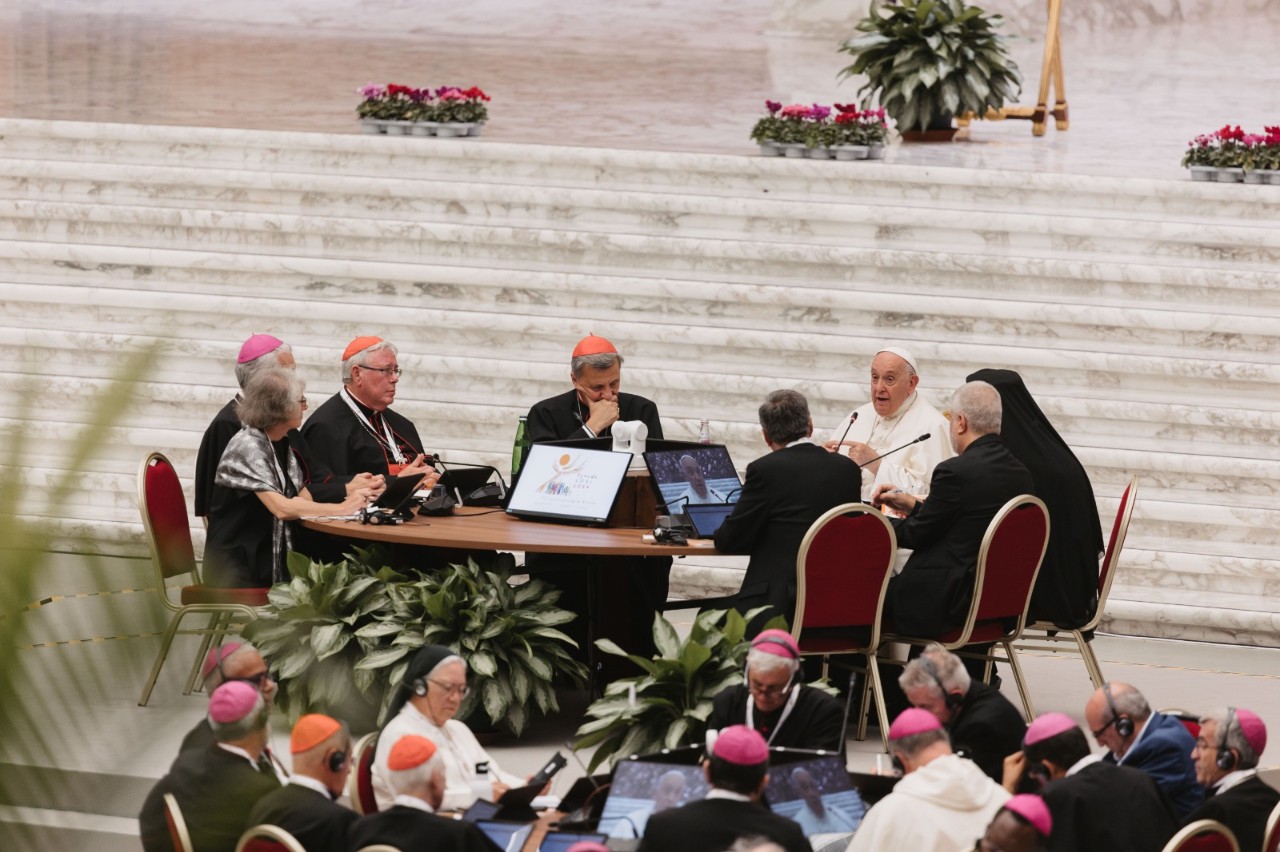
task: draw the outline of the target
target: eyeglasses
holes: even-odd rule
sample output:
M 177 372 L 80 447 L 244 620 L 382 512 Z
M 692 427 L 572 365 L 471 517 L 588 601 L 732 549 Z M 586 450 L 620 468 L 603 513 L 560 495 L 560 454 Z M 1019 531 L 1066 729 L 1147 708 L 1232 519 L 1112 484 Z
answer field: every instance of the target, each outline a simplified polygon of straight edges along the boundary
M 264 686 L 266 682 L 273 680 L 272 676 L 268 670 L 264 670 L 256 674 L 237 677 L 228 677 L 224 679 L 227 681 L 237 681 L 241 682 L 252 683 L 260 689 Z
M 297 400 L 298 405 L 303 408 L 308 408 L 308 401 L 306 397 L 303 397 Z
M 1100 728 L 1095 730 L 1091 730 L 1092 735 L 1096 738 L 1098 738 L 1107 731 L 1107 729 L 1115 725 L 1119 717 L 1114 716 Z
M 403 370 L 397 366 L 378 368 L 374 367 L 357 365 L 360 369 L 369 370 L 381 373 L 385 376 L 392 376 L 399 377 L 403 374 Z
M 446 696 L 464 698 L 469 694 L 469 688 L 466 684 L 461 685 L 447 684 L 437 680 L 429 679 L 429 682 L 434 684 L 444 691 Z
M 755 681 L 749 681 L 748 688 L 750 693 L 766 697 L 777 697 L 786 694 L 791 690 L 792 684 L 791 682 L 778 686 L 761 684 Z

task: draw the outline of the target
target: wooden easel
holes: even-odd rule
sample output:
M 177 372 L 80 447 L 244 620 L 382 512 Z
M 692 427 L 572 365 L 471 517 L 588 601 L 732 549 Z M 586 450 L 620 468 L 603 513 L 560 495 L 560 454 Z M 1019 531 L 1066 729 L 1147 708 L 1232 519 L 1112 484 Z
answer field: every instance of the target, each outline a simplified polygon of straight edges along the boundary
M 1057 131 L 1066 131 L 1069 127 L 1069 112 L 1065 93 L 1064 76 L 1060 42 L 1060 20 L 1062 0 L 1047 0 L 1048 14 L 1044 53 L 1037 104 L 1033 106 L 1007 106 L 999 110 L 991 109 L 981 118 L 988 120 L 1027 119 L 1032 121 L 1032 133 L 1037 137 L 1045 135 L 1047 116 L 1052 113 Z M 1048 109 L 1049 93 L 1051 82 L 1056 93 L 1053 109 Z M 969 120 L 977 116 L 970 114 L 956 122 L 965 127 Z

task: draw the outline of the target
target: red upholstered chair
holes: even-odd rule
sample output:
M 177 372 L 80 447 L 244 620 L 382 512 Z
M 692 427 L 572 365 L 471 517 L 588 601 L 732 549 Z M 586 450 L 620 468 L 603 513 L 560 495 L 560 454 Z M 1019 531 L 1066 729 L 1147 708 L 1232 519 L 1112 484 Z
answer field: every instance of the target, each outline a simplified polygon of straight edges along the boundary
M 1267 821 L 1264 838 L 1263 852 L 1280 852 L 1280 804 L 1270 814 Z
M 376 751 L 378 731 L 362 736 L 353 747 L 352 770 L 348 776 L 346 792 L 352 808 L 357 813 L 363 815 L 376 813 L 378 809 L 372 781 L 372 766 Z
M 1238 843 L 1234 835 L 1228 827 L 1218 821 L 1205 819 L 1193 822 L 1180 829 L 1164 846 L 1162 852 L 1241 852 Z
M 361 847 L 357 852 L 402 852 L 402 850 L 398 847 L 386 844 L 377 844 Z
M 1022 640 L 1016 647 L 1025 650 L 1047 650 L 1056 652 L 1079 653 L 1095 688 L 1101 688 L 1105 681 L 1097 659 L 1091 647 L 1092 636 L 1103 616 L 1105 607 L 1115 576 L 1120 554 L 1126 539 L 1131 517 L 1136 500 L 1137 476 L 1131 478 L 1122 494 L 1098 578 L 1098 601 L 1094 616 L 1087 623 L 1076 628 L 1062 627 L 1049 622 L 1034 622 L 1027 627 Z
M 1025 626 L 1030 597 L 1048 541 L 1050 522 L 1045 504 L 1035 496 L 1023 494 L 1010 500 L 994 516 L 981 542 L 975 574 L 974 592 L 966 622 L 959 628 L 935 638 L 887 635 L 884 640 L 920 645 L 937 642 L 947 649 L 955 651 L 971 644 L 992 644 L 992 652 L 982 657 L 987 663 L 985 680 L 989 681 L 992 662 L 1007 662 L 1015 678 L 1027 719 L 1034 718 L 1035 713 L 1014 647 Z M 1004 650 L 1002 657 L 995 646 Z
M 160 648 L 138 703 L 145 707 L 176 634 L 201 635 L 203 639 L 189 674 L 184 694 L 189 694 L 194 687 L 200 664 L 211 642 L 237 629 L 236 623 L 257 617 L 256 607 L 266 605 L 268 588 L 224 589 L 207 587 L 202 584 L 195 559 L 184 495 L 177 475 L 168 458 L 154 451 L 144 459 L 138 474 L 138 502 L 145 533 L 150 545 L 158 590 L 163 605 L 172 614 Z M 191 574 L 193 584 L 181 587 L 178 603 L 172 600 L 167 583 L 168 578 Z M 182 620 L 192 614 L 208 614 L 211 618 L 206 628 L 179 630 Z
M 165 818 L 167 823 L 175 852 L 194 852 L 194 848 L 184 819 L 176 799 L 171 793 L 164 793 L 163 798 Z
M 865 665 L 854 669 L 863 673 L 862 712 L 858 720 L 857 739 L 865 738 L 869 693 L 873 693 L 885 750 L 889 725 L 877 666 L 872 664 L 874 652 L 880 643 L 882 606 L 896 556 L 896 537 L 892 527 L 879 511 L 862 503 L 848 503 L 830 509 L 815 521 L 803 539 L 797 555 L 797 597 L 791 632 L 803 655 L 823 655 L 825 675 L 830 654 L 862 655 Z
M 1178 708 L 1159 709 L 1159 712 L 1163 715 L 1172 717 L 1180 721 L 1193 738 L 1199 737 L 1201 727 L 1199 721 L 1199 716 Z
M 262 824 L 248 828 L 240 838 L 235 848 L 235 852 L 308 852 L 292 834 L 274 825 Z

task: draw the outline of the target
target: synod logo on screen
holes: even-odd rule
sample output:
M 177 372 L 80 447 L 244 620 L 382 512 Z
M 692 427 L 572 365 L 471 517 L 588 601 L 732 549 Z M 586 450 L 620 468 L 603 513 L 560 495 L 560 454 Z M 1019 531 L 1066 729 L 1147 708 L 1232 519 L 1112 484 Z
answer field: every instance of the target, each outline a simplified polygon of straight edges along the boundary
M 537 488 L 538 493 L 550 496 L 566 496 L 572 493 L 574 486 L 582 484 L 581 480 L 584 476 L 590 480 L 595 480 L 595 476 L 591 474 L 583 474 L 583 469 L 586 465 L 585 461 L 577 454 L 571 453 L 563 453 L 552 461 L 550 465 L 552 475 Z

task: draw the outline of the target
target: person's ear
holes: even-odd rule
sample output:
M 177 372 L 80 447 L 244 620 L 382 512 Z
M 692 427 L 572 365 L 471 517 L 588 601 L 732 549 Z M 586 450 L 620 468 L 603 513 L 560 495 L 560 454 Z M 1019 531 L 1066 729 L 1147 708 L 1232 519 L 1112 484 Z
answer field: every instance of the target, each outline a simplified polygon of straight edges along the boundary
M 755 792 L 756 797 L 762 796 L 764 791 L 767 787 L 770 776 L 766 772 Z
M 710 766 L 709 760 L 705 760 L 702 765 L 704 776 L 709 785 L 711 781 Z

